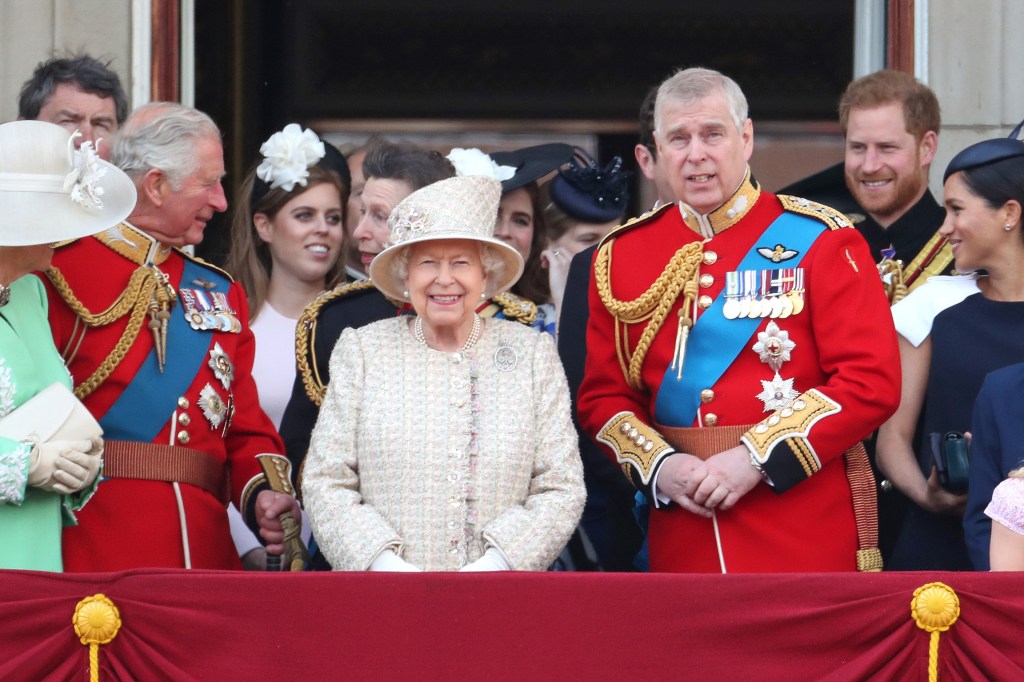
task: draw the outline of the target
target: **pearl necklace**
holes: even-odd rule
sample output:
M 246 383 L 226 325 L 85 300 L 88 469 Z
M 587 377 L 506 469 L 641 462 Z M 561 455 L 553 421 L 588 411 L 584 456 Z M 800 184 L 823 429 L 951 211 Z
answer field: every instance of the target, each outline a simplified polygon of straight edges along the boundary
M 460 350 L 455 352 L 459 354 L 463 354 L 473 347 L 479 339 L 482 326 L 481 319 L 478 315 L 474 314 L 472 329 L 468 338 Z M 413 332 L 416 339 L 425 346 L 429 347 L 424 335 L 422 318 L 417 316 L 414 323 Z

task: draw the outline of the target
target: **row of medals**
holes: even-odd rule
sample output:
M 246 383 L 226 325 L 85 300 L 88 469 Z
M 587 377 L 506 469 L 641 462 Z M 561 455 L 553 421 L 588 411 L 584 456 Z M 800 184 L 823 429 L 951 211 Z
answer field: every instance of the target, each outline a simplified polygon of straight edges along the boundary
M 753 271 L 731 272 L 727 274 L 726 301 L 723 306 L 723 314 L 726 319 L 784 318 L 801 313 L 804 307 L 803 268 L 788 268 L 783 270 L 769 271 Z M 762 285 L 757 293 L 757 280 L 762 280 Z M 769 280 L 769 274 L 775 275 L 775 279 Z
M 793 290 L 782 294 L 760 297 L 729 297 L 723 307 L 723 314 L 726 319 L 755 318 L 785 318 L 800 313 L 804 307 L 803 290 Z

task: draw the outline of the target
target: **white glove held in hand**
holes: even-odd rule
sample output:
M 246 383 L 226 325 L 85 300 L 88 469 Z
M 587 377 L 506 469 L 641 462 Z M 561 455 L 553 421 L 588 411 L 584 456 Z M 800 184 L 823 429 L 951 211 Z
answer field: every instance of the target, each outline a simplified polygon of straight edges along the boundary
M 385 549 L 378 554 L 371 564 L 369 569 L 370 571 L 391 572 L 423 572 L 423 569 L 416 566 L 406 561 L 399 556 L 392 549 Z
M 511 567 L 501 552 L 496 547 L 491 547 L 478 559 L 462 567 L 459 572 L 508 571 Z
M 35 444 L 30 455 L 29 485 L 60 494 L 70 494 L 83 489 L 95 479 L 101 464 L 102 440 L 53 441 Z

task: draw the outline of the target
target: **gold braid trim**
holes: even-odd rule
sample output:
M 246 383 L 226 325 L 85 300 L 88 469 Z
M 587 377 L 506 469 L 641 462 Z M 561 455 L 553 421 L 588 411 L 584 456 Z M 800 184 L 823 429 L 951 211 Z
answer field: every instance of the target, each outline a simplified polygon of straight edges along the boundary
M 508 292 L 493 295 L 490 300 L 499 306 L 507 319 L 513 320 L 527 325 L 531 325 L 536 321 L 537 313 L 537 307 L 535 303 L 523 297 L 512 294 Z
M 615 240 L 609 240 L 600 247 L 594 269 L 596 284 L 603 304 L 616 321 L 616 343 L 621 363 L 625 359 L 624 373 L 630 386 L 638 391 L 642 387 L 641 368 L 653 340 L 682 291 L 686 297 L 680 312 L 681 317 L 686 317 L 697 291 L 696 279 L 702 255 L 703 242 L 692 242 L 681 247 L 672 257 L 663 271 L 647 291 L 633 301 L 621 301 L 613 297 L 610 283 L 611 247 Z M 649 318 L 634 352 L 630 354 L 625 327 L 629 324 L 636 324 Z
M 315 331 L 318 316 L 323 306 L 334 299 L 347 294 L 374 288 L 373 283 L 369 279 L 338 286 L 319 295 L 305 307 L 296 324 L 296 340 L 295 344 L 297 368 L 308 396 L 313 403 L 319 407 L 322 403 L 326 388 L 315 362 L 312 351 L 315 341 Z
M 127 354 L 142 327 L 151 300 L 160 284 L 159 271 L 150 267 L 140 267 L 132 275 L 125 289 L 110 307 L 97 314 L 92 314 L 76 296 L 58 268 L 52 267 L 46 272 L 47 276 L 63 300 L 87 327 L 99 327 L 108 325 L 120 319 L 130 312 L 126 328 L 110 353 L 89 378 L 74 388 L 74 393 L 81 401 L 105 381 Z

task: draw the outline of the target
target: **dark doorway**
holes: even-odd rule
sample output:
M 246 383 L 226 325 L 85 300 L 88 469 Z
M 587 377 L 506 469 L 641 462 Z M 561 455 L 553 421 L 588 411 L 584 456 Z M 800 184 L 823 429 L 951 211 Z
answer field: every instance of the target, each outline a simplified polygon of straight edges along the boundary
M 632 166 L 638 106 L 647 90 L 679 67 L 701 65 L 719 69 L 736 79 L 750 100 L 751 114 L 761 133 L 835 135 L 836 103 L 852 72 L 854 1 L 809 3 L 803 0 L 732 0 L 721 2 L 666 0 L 562 0 L 524 0 L 498 5 L 471 0 L 432 3 L 419 0 L 206 0 L 196 4 L 196 105 L 214 116 L 225 132 L 230 186 L 235 185 L 256 157 L 260 142 L 291 120 L 315 127 L 320 133 L 378 126 L 392 132 L 407 129 L 430 130 L 431 123 L 549 133 L 556 123 L 559 130 L 592 135 L 602 160 L 619 153 Z M 224 230 L 212 230 L 202 252 L 216 262 L 223 244 Z M 828 165 L 836 160 L 832 155 L 807 170 Z

